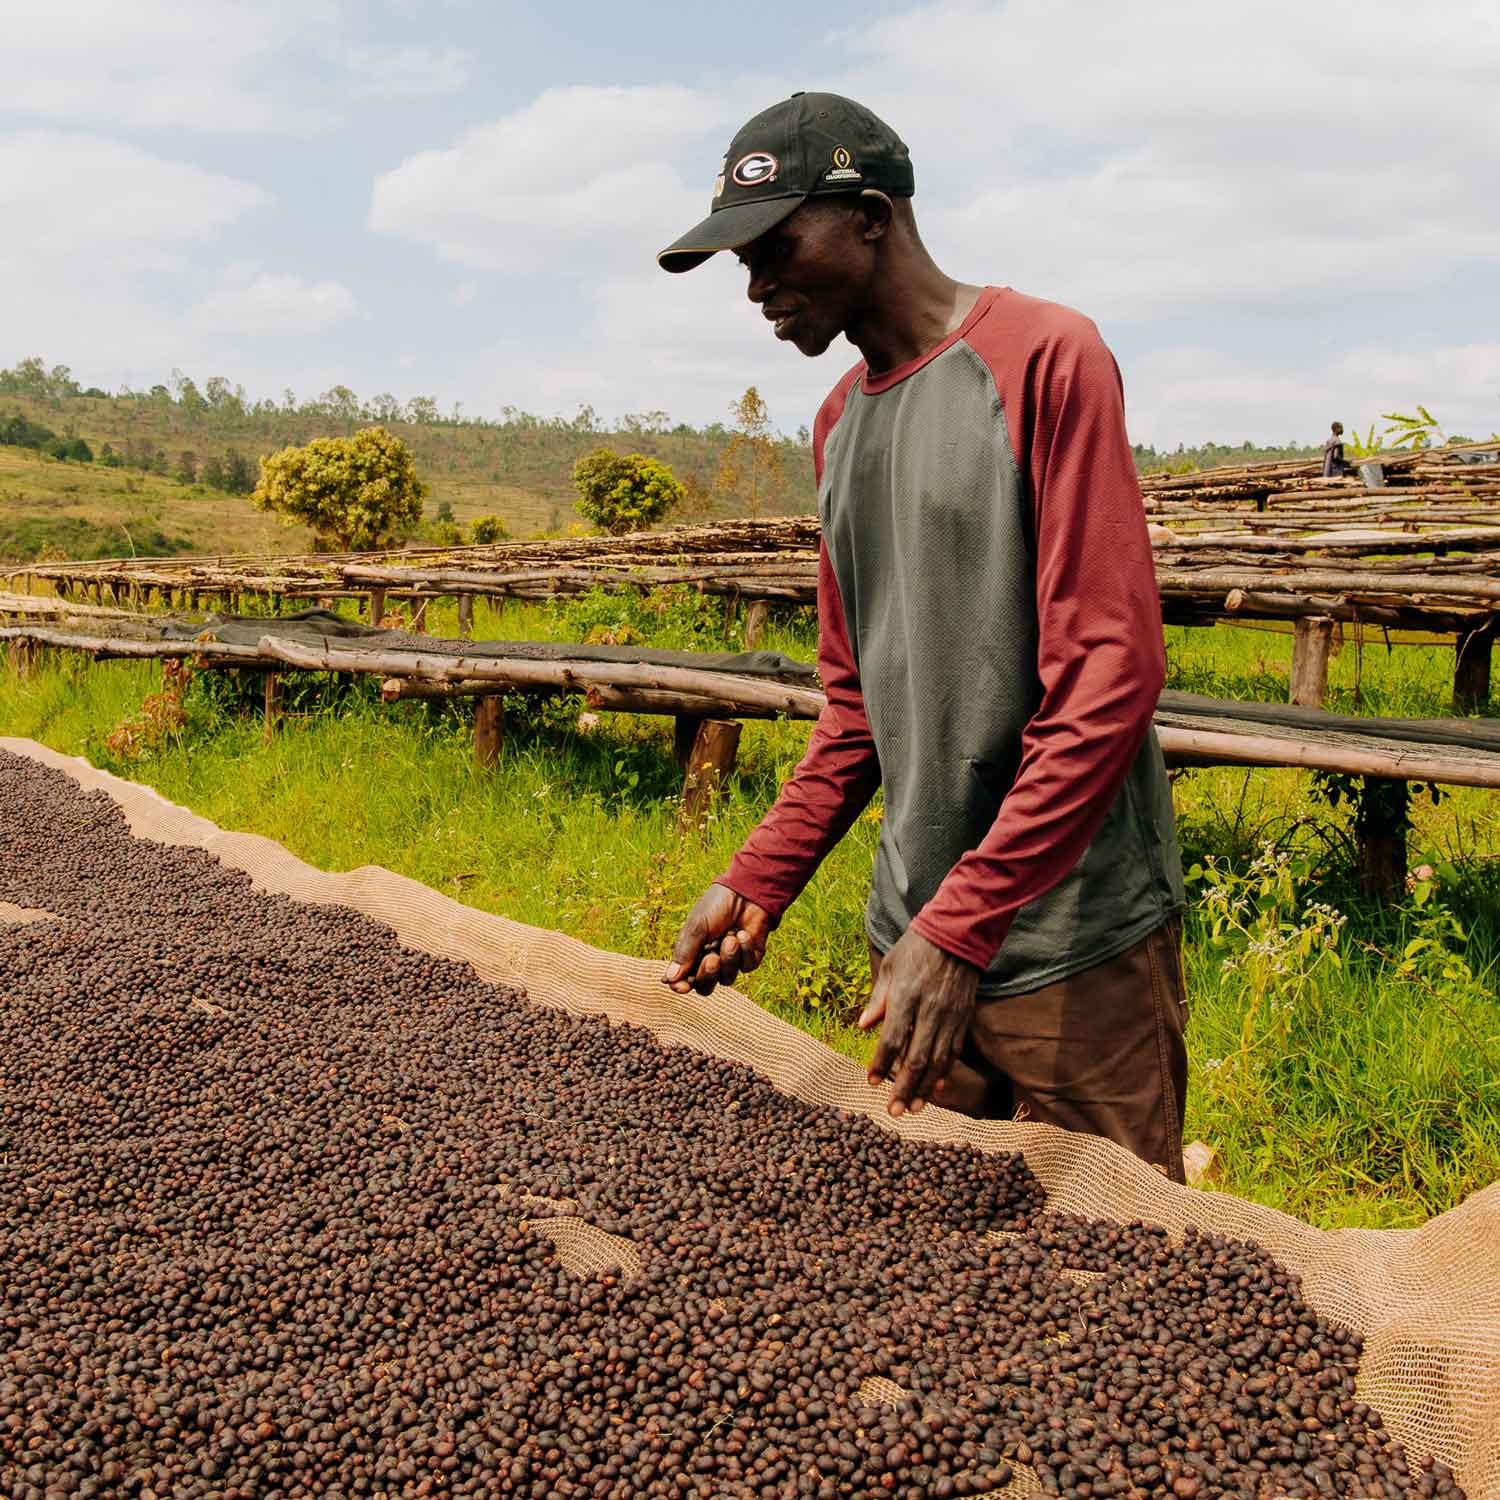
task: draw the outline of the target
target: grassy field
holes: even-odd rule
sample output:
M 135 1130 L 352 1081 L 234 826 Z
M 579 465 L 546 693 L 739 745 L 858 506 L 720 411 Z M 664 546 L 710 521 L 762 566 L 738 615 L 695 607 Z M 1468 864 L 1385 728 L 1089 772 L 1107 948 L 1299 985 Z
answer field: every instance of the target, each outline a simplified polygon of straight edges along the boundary
M 1225 1188 L 1326 1226 L 1415 1224 L 1500 1176 L 1500 798 L 1470 790 L 1413 802 L 1412 863 L 1424 874 L 1404 901 L 1381 907 L 1357 895 L 1346 813 L 1330 808 L 1301 773 L 1221 769 L 1183 772 L 1174 783 L 1185 863 L 1194 869 L 1186 931 L 1192 1073 L 1188 1129 L 1220 1151 Z M 105 740 L 161 682 L 153 668 L 56 660 L 24 681 L 0 674 L 0 732 L 30 736 L 150 785 L 227 827 L 264 833 L 325 869 L 379 862 L 469 903 L 625 952 L 664 958 L 682 914 L 756 821 L 806 744 L 806 725 L 748 723 L 737 774 L 700 839 L 677 834 L 669 721 L 613 715 L 581 731 L 578 700 L 508 700 L 505 751 L 494 775 L 472 770 L 464 705 L 378 705 L 369 686 L 335 691 L 316 678 L 291 685 L 291 716 L 272 744 L 263 747 L 252 685 L 203 676 L 187 692 L 187 725 L 138 758 L 121 758 Z M 789 913 L 748 990 L 761 1004 L 857 1057 L 870 1043 L 850 1025 L 867 987 L 862 915 L 880 813 L 876 802 Z M 477 609 L 476 632 L 492 638 L 580 639 L 592 629 L 631 627 L 661 645 L 733 646 L 719 603 L 693 598 L 647 604 L 618 598 Z M 1172 685 L 1242 697 L 1285 698 L 1289 640 L 1283 635 L 1223 629 L 1169 632 Z M 1334 702 L 1369 712 L 1444 714 L 1451 680 L 1451 650 L 1345 648 L 1332 664 Z M 768 645 L 806 658 L 813 648 L 807 612 L 774 624 Z
M 87 557 L 99 555 L 156 556 L 179 552 L 210 553 L 224 551 L 294 551 L 310 547 L 311 535 L 305 528 L 285 529 L 274 518 L 254 510 L 247 499 L 132 470 L 64 462 L 28 450 L 0 445 L 0 560 L 48 555 Z

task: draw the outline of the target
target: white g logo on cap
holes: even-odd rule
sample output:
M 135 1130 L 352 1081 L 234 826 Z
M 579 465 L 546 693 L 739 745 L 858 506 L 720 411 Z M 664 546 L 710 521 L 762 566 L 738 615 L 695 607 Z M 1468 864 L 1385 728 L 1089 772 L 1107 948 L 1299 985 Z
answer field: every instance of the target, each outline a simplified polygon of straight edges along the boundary
M 750 187 L 773 181 L 779 166 L 776 158 L 769 153 L 756 151 L 743 156 L 735 165 L 731 174 L 734 181 L 740 185 Z

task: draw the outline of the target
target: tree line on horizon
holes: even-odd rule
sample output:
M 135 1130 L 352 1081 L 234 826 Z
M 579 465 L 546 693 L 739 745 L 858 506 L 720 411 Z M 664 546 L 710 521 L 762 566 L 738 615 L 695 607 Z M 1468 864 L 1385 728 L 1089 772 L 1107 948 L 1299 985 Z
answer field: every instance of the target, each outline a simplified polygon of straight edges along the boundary
M 581 403 L 572 417 L 538 415 L 512 405 L 502 406 L 498 419 L 465 414 L 459 401 L 445 414 L 434 396 L 416 395 L 404 401 L 385 391 L 365 401 L 349 387 L 338 383 L 313 398 L 301 399 L 288 387 L 279 401 L 271 398 L 250 399 L 243 386 L 216 374 L 200 384 L 175 368 L 168 383 L 158 383 L 140 391 L 123 384 L 115 393 L 80 383 L 66 364 L 49 365 L 36 355 L 0 371 L 0 394 L 54 403 L 80 398 L 171 406 L 188 415 L 219 415 L 228 419 L 302 417 L 345 424 L 351 431 L 359 423 L 520 429 L 568 433 L 577 436 L 618 434 L 627 436 L 668 435 L 727 440 L 731 431 L 721 420 L 699 426 L 684 422 L 673 423 L 666 411 L 657 409 L 625 413 L 610 427 L 591 404 Z M 778 434 L 777 441 L 790 446 L 809 446 L 810 430 L 804 423 L 791 438 Z
M 419 395 L 402 400 L 384 391 L 367 400 L 340 383 L 311 398 L 299 398 L 287 388 L 280 399 L 250 399 L 243 386 L 215 374 L 200 384 L 176 369 L 168 381 L 139 391 L 123 385 L 116 393 L 80 383 L 66 364 L 49 365 L 34 355 L 0 371 L 0 394 L 57 404 L 80 397 L 169 408 L 186 416 L 233 423 L 247 419 L 270 420 L 296 418 L 333 424 L 352 434 L 360 424 L 406 423 L 420 427 L 442 427 L 561 434 L 576 438 L 629 438 L 670 436 L 730 444 L 736 428 L 720 420 L 700 426 L 672 420 L 664 409 L 625 413 L 611 427 L 590 404 L 581 404 L 573 416 L 542 416 L 511 405 L 502 406 L 498 417 L 468 415 L 457 402 L 445 413 L 433 396 Z M 1320 445 L 1291 442 L 1280 444 L 1210 442 L 1159 448 L 1150 444 L 1133 444 L 1137 472 L 1186 471 L 1246 463 L 1304 458 L 1318 454 Z M 810 430 L 804 423 L 789 437 L 774 430 L 766 412 L 758 430 L 785 451 L 810 447 Z M 166 474 L 175 473 L 172 463 L 152 452 L 146 465 L 127 458 L 128 465 Z M 248 493 L 248 488 L 225 484 L 231 492 Z M 198 480 L 218 488 L 210 477 Z

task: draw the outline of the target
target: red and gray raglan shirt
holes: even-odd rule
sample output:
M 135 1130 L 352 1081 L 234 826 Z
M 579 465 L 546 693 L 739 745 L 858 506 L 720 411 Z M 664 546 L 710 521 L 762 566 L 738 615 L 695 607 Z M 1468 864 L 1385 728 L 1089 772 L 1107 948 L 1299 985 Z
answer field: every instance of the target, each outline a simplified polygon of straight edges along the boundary
M 867 913 L 869 939 L 884 952 L 911 926 L 938 946 L 982 969 L 980 996 L 1023 993 L 1115 956 L 1179 910 L 1183 900 L 1169 785 L 1151 720 L 1165 672 L 1160 606 L 1142 501 L 1126 433 L 1119 371 L 1093 323 L 1068 308 L 989 287 L 957 331 L 927 355 L 876 377 L 861 364 L 841 380 L 818 413 L 813 442 L 822 529 L 819 576 L 819 669 L 828 699 L 801 763 L 720 881 L 779 917 L 881 787 L 884 808 Z

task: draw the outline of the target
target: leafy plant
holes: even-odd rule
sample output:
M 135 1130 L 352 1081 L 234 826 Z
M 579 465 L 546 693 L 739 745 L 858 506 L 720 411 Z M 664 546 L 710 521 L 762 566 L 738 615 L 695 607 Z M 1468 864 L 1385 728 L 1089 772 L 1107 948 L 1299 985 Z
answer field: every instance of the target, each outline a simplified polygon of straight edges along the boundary
M 351 437 L 318 438 L 302 447 L 290 447 L 260 461 L 260 480 L 251 498 L 258 509 L 278 514 L 286 524 L 307 524 L 320 536 L 331 538 L 340 551 L 375 549 L 420 520 L 427 486 L 418 478 L 410 451 L 402 440 L 379 426 L 367 428 Z
M 502 518 L 494 514 L 487 514 L 475 518 L 470 525 L 470 542 L 477 545 L 487 545 L 508 539 L 508 531 Z
M 602 446 L 574 463 L 573 478 L 579 497 L 576 507 L 585 518 L 614 536 L 644 529 L 660 520 L 684 499 L 685 490 L 668 465 L 641 453 L 619 455 Z

